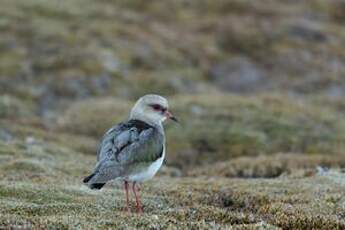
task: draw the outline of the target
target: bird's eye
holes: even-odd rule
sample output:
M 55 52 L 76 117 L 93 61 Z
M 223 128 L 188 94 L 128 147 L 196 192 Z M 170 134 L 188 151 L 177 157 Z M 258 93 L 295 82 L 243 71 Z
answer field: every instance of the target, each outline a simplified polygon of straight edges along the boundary
M 153 104 L 151 105 L 150 105 L 154 110 L 158 111 L 162 110 L 162 107 L 158 104 Z
M 164 113 L 167 111 L 167 108 L 164 107 L 158 104 L 152 104 L 149 106 L 151 106 L 153 110 L 158 111 Z

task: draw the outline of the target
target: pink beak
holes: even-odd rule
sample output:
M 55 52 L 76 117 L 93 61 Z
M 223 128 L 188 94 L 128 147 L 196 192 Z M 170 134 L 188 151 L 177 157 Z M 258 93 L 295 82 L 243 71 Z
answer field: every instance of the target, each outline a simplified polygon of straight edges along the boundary
M 167 118 L 172 120 L 178 123 L 178 119 L 169 111 L 167 110 L 165 113 L 165 115 Z

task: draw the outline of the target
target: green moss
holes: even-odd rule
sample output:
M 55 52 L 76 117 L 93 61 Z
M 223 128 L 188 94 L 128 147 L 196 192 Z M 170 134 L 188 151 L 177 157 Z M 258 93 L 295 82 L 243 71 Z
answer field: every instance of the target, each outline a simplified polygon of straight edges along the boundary
M 39 165 L 44 162 L 40 162 L 21 160 L 16 160 L 14 161 L 9 163 L 2 166 L 1 169 L 6 171 L 10 174 L 12 170 L 16 172 L 21 171 L 25 171 L 35 173 L 45 173 L 45 169 Z
M 0 190 L 1 198 L 12 199 L 19 201 L 25 201 L 37 204 L 43 204 L 49 202 L 59 202 L 68 203 L 73 200 L 69 195 L 65 194 L 60 191 L 53 188 L 39 186 L 30 184 L 14 185 L 2 183 Z
M 241 0 L 163 1 L 101 1 L 82 0 L 60 1 L 30 0 L 2 0 L 0 10 L 0 90 L 3 94 L 0 98 L 0 228 L 67 229 L 264 229 L 344 229 L 344 174 L 345 124 L 343 116 L 345 105 L 341 97 L 344 84 L 343 67 L 345 34 L 343 29 L 344 15 L 343 4 L 338 1 L 301 1 L 291 4 L 287 1 L 268 1 L 263 4 L 258 1 Z M 134 100 L 146 93 L 158 93 L 168 97 L 171 111 L 181 120 L 180 126 L 167 122 L 167 166 L 153 181 L 142 184 L 142 197 L 145 213 L 140 217 L 127 215 L 124 211 L 124 194 L 119 184 L 110 183 L 100 191 L 92 191 L 82 184 L 82 178 L 90 173 L 96 162 L 95 155 L 98 141 L 106 130 L 118 122 L 126 119 Z M 259 69 L 264 83 L 245 94 L 232 95 L 218 92 L 225 89 L 217 85 L 208 77 L 217 65 L 239 56 L 251 62 Z M 256 94 L 261 90 L 266 90 L 269 94 Z M 219 77 L 228 75 L 226 71 Z M 135 204 L 131 199 L 132 210 Z
M 239 177 L 250 178 L 265 177 L 270 178 L 289 175 L 295 177 L 301 177 L 314 175 L 317 173 L 315 169 L 319 166 L 328 168 L 331 167 L 342 168 L 345 166 L 344 155 L 327 154 L 307 155 L 299 153 L 281 153 L 270 156 L 246 157 L 239 157 L 229 161 L 221 162 L 207 166 L 197 167 L 189 171 L 188 175 L 195 176 L 200 175 L 230 177 Z
M 58 122 L 60 130 L 72 132 L 78 134 L 84 134 L 100 138 L 106 130 L 116 123 L 126 119 L 128 115 L 128 111 L 130 110 L 130 103 L 128 102 L 109 98 L 105 98 L 107 99 L 84 101 L 84 102 L 77 103 L 69 108 L 64 115 L 59 118 Z M 102 114 L 102 118 L 100 122 L 100 114 Z
M 226 159 L 246 155 L 258 155 L 264 153 L 273 154 L 279 152 L 328 153 L 338 154 L 341 146 L 345 144 L 344 140 L 345 126 L 341 120 L 340 115 L 331 110 L 314 106 L 308 103 L 299 105 L 285 97 L 276 96 L 246 97 L 241 97 L 230 95 L 212 95 L 207 96 L 175 97 L 175 103 L 171 106 L 182 122 L 181 126 L 167 126 L 168 140 L 173 140 L 168 149 L 176 155 L 168 155 L 172 163 L 186 164 L 185 159 L 186 152 L 194 152 L 193 157 L 201 159 L 198 163 L 212 161 L 212 159 Z M 178 163 L 178 159 L 184 159 Z
M 311 225 L 316 227 L 341 227 L 343 223 L 335 221 L 332 209 L 337 209 L 343 189 L 337 173 L 326 176 L 309 177 L 305 179 L 282 178 L 273 180 L 252 179 L 244 180 L 233 179 L 227 180 L 219 178 L 215 180 L 209 180 L 205 178 L 181 178 L 177 179 L 157 178 L 153 181 L 145 184 L 142 189 L 145 213 L 141 218 L 133 217 L 129 219 L 123 211 L 124 204 L 123 193 L 118 187 L 107 186 L 103 192 L 92 192 L 82 186 L 79 177 L 85 172 L 70 170 L 71 162 L 74 168 L 80 166 L 72 162 L 83 161 L 83 167 L 88 164 L 91 168 L 92 157 L 75 154 L 66 150 L 59 150 L 52 145 L 46 145 L 43 149 L 49 155 L 53 154 L 55 164 L 62 168 L 53 174 L 44 174 L 47 185 L 43 185 L 34 178 L 27 178 L 25 182 L 3 182 L 0 187 L 0 201 L 4 214 L 0 219 L 4 223 L 15 219 L 30 222 L 34 226 L 49 226 L 58 225 L 62 227 L 81 226 L 132 228 L 145 228 L 155 226 L 166 227 L 173 226 L 207 228 L 214 225 L 221 226 L 259 226 L 262 220 L 273 226 L 302 228 Z M 319 205 L 323 206 L 326 210 L 318 214 L 320 218 L 314 218 L 314 214 L 318 213 Z M 317 184 L 325 189 L 320 194 L 317 190 L 312 184 Z M 24 167 L 27 172 L 35 173 L 36 167 Z M 16 155 L 26 159 L 26 153 L 19 151 Z M 256 161 L 259 166 L 263 162 L 253 158 L 247 161 Z M 322 202 L 317 202 L 312 198 L 317 195 Z M 288 204 L 292 204 L 295 209 L 286 209 Z M 37 155 L 29 155 L 30 158 L 41 156 Z M 12 147 L 20 149 L 20 145 Z M 238 163 L 239 167 L 247 167 Z M 332 215 L 323 215 L 327 212 Z M 64 173 L 69 172 L 69 177 Z M 291 157 L 291 161 L 297 158 Z M 55 155 L 58 150 L 59 156 Z M 326 195 L 330 192 L 332 196 Z M 272 219 L 271 215 L 277 217 Z
M 345 145 L 345 124 L 340 120 L 341 115 L 329 108 L 322 108 L 315 106 L 311 103 L 298 104 L 286 97 L 275 95 L 254 97 L 243 97 L 226 94 L 217 95 L 209 95 L 187 96 L 172 98 L 171 109 L 181 121 L 181 125 L 167 124 L 168 152 L 168 163 L 183 168 L 189 165 L 208 164 L 206 163 L 222 160 L 226 160 L 240 156 L 256 156 L 262 154 L 274 154 L 278 152 L 295 152 L 315 154 L 321 154 L 325 153 L 340 154 L 341 146 Z M 105 98 L 107 99 L 92 100 L 74 104 L 59 120 L 58 130 L 78 134 L 88 135 L 98 139 L 102 136 L 104 132 L 114 124 L 127 118 L 132 102 Z M 87 152 L 95 151 L 93 147 L 92 151 L 86 149 Z
M 4 96 L 0 96 L 0 118 L 12 118 L 12 119 L 20 117 L 28 117 L 33 116 L 34 112 L 34 107 L 31 103 L 25 102 L 22 101 L 17 98 L 13 97 L 9 95 L 2 95 Z

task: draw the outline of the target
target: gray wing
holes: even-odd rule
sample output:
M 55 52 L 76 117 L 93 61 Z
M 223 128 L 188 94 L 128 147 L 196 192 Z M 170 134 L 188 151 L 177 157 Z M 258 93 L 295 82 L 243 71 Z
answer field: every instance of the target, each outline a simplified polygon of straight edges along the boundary
M 108 131 L 103 138 L 98 153 L 98 163 L 94 171 L 94 176 L 90 179 L 89 184 L 98 183 L 104 183 L 112 179 L 119 177 L 126 176 L 126 173 L 130 172 L 132 167 L 139 163 L 150 163 L 161 157 L 163 153 L 164 136 L 160 131 L 153 127 L 142 130 L 135 127 L 127 127 L 123 124 L 119 124 Z
M 118 162 L 125 165 L 138 162 L 152 162 L 160 158 L 163 152 L 164 135 L 154 128 L 150 128 L 145 130 L 144 130 L 139 134 L 136 135 L 134 140 L 129 144 L 123 147 L 121 151 L 117 156 Z
M 97 161 L 99 161 L 105 158 L 116 151 L 116 145 L 114 145 L 114 140 L 119 138 L 117 137 L 124 131 L 125 131 L 126 127 L 124 123 L 118 123 L 120 124 L 114 126 L 107 131 L 102 138 L 101 142 L 99 144 L 97 152 Z

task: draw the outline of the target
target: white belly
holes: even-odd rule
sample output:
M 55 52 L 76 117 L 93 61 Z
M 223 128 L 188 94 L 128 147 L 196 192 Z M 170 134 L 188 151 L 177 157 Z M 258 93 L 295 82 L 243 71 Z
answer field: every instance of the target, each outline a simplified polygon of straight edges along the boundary
M 163 162 L 165 155 L 165 150 L 164 148 L 162 156 L 151 164 L 148 168 L 136 174 L 130 175 L 128 178 L 129 181 L 141 182 L 144 181 L 151 179 L 158 171 L 160 168 Z

